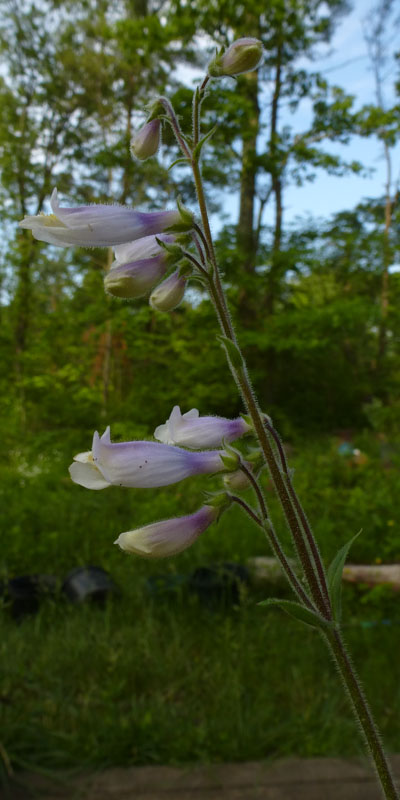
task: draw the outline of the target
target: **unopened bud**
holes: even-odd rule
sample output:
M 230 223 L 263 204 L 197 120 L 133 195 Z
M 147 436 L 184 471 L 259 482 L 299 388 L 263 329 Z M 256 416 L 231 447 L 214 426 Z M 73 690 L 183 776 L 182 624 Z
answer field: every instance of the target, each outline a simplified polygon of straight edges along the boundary
M 140 160 L 145 160 L 157 153 L 160 145 L 160 138 L 161 124 L 159 119 L 153 119 L 145 124 L 134 137 L 131 142 L 131 152 L 133 156 Z
M 151 306 L 158 311 L 168 312 L 173 310 L 179 305 L 183 298 L 186 286 L 186 279 L 179 274 L 179 269 L 169 276 L 161 283 L 157 286 L 150 296 L 149 301 Z
M 211 77 L 230 76 L 234 76 L 255 70 L 259 65 L 262 57 L 263 49 L 261 40 L 249 37 L 239 39 L 232 43 L 226 51 L 217 55 L 208 67 L 208 73 Z
M 223 482 L 225 486 L 228 490 L 242 491 L 250 487 L 251 483 L 249 479 L 241 469 L 231 472 L 223 476 Z

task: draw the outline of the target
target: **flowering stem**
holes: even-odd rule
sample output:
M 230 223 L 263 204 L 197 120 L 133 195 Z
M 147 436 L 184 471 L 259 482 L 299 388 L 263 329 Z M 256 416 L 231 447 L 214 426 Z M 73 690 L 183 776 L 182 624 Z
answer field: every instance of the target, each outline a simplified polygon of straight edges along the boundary
M 243 462 L 239 465 L 241 470 L 247 476 L 252 485 L 257 496 L 262 516 L 261 526 L 269 541 L 271 547 L 275 555 L 279 561 L 284 571 L 293 590 L 308 608 L 314 609 L 314 606 L 310 599 L 307 595 L 291 566 L 282 548 L 269 515 L 261 487 L 252 472 L 246 466 Z
M 196 231 L 200 238 L 203 244 L 206 254 L 207 258 L 211 261 L 211 255 L 209 247 L 209 245 L 205 236 L 204 233 L 199 225 L 195 224 L 194 226 L 194 230 Z
M 362 690 L 358 677 L 351 662 L 339 630 L 334 628 L 322 632 L 327 642 L 352 705 L 354 713 L 359 722 L 366 744 L 372 758 L 374 766 L 381 783 L 384 795 L 387 800 L 399 800 L 399 795 L 395 785 L 389 764 L 382 745 L 379 733 L 367 701 Z
M 275 429 L 268 420 L 264 416 L 264 424 L 273 437 L 276 444 L 281 462 L 282 468 L 285 474 L 287 486 L 295 508 L 301 522 L 312 556 L 318 575 L 321 588 L 326 602 L 329 607 L 329 596 L 326 577 L 324 567 L 316 541 L 313 535 L 304 511 L 299 500 L 292 483 L 290 472 L 288 468 L 285 455 L 279 435 Z
M 175 135 L 178 142 L 185 157 L 191 160 L 191 153 L 181 129 L 173 107 L 169 100 L 164 97 L 159 97 L 158 101 L 163 107 L 166 113 L 169 118 L 170 123 Z
M 257 515 L 253 509 L 240 497 L 229 493 L 227 495 L 231 501 L 235 502 L 240 505 L 253 520 L 258 526 L 263 527 L 262 521 Z
M 290 495 L 275 459 L 274 453 L 264 427 L 263 417 L 254 396 L 243 357 L 243 366 L 239 369 L 231 363 L 231 369 L 251 419 L 265 457 L 275 489 L 281 501 L 282 507 L 294 540 L 295 547 L 302 566 L 314 600 L 320 613 L 327 619 L 332 619 L 330 606 L 321 590 L 304 538 L 304 534 Z M 198 199 L 205 237 L 208 243 L 214 274 L 209 276 L 209 287 L 223 333 L 228 338 L 238 347 L 221 280 L 213 243 L 202 179 L 198 161 L 192 156 L 191 161 L 196 191 Z
M 222 284 L 212 238 L 201 174 L 198 161 L 192 151 L 190 158 L 203 227 L 203 236 L 208 246 L 206 250 L 213 268 L 208 277 L 210 293 L 223 334 L 236 346 L 240 366 L 234 365 L 228 354 L 228 362 L 251 420 L 285 516 L 316 607 L 324 618 L 332 623 L 332 612 L 324 566 L 315 540 L 291 481 L 284 454 L 278 435 L 272 427 L 266 424 L 253 391 L 245 362 L 237 343 Z M 380 741 L 379 734 L 342 640 L 338 629 L 332 625 L 332 629 L 323 632 L 351 701 L 355 715 L 359 722 L 387 800 L 399 800 L 388 763 Z M 306 607 L 314 607 L 287 561 L 269 519 L 265 518 L 262 523 L 266 533 L 268 524 L 270 541 L 285 570 L 290 583 Z M 194 139 L 198 142 L 201 97 L 198 90 L 194 98 L 193 114 L 194 126 Z M 279 454 L 280 466 L 270 441 L 268 433 L 272 436 Z
M 202 101 L 204 98 L 205 90 L 210 78 L 207 74 L 199 88 L 195 91 L 193 99 L 193 144 L 194 148 L 198 143 L 200 138 L 200 110 Z
M 267 508 L 263 493 L 260 487 L 256 478 L 253 474 L 251 470 L 247 468 L 245 464 L 242 461 L 239 468 L 246 476 L 252 485 L 255 492 L 257 496 L 263 518 L 267 519 L 269 517 Z

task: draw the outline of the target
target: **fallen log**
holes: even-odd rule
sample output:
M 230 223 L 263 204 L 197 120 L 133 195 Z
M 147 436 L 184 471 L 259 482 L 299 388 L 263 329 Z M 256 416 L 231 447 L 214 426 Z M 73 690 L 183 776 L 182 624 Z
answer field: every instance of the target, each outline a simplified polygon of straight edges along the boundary
M 371 586 L 388 584 L 395 590 L 400 590 L 400 564 L 372 565 L 346 564 L 343 570 L 342 579 L 347 582 L 358 583 L 363 583 Z M 246 562 L 246 566 L 249 572 L 252 582 L 256 584 L 267 582 L 278 583 L 284 580 L 284 575 L 281 567 L 276 558 L 260 556 L 249 558 Z M 298 571 L 297 563 L 290 559 L 288 560 L 294 570 Z

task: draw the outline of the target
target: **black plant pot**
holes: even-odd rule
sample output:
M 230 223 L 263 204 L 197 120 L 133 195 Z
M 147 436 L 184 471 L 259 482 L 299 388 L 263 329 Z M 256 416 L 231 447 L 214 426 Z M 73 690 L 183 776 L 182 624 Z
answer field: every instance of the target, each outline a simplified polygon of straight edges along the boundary
M 242 590 L 249 582 L 249 574 L 247 569 L 241 565 L 227 562 L 198 568 L 192 574 L 188 582 L 189 587 L 197 596 L 200 602 L 211 609 L 223 607 L 231 607 L 240 603 Z
M 2 584 L 0 588 L 0 592 L 9 604 L 11 613 L 14 619 L 19 620 L 27 615 L 36 613 L 38 611 L 40 599 L 45 595 L 54 594 L 57 589 L 58 582 L 56 576 L 37 574 L 16 577 Z
M 107 572 L 100 567 L 94 566 L 87 566 L 73 569 L 66 577 L 62 586 L 62 590 L 70 601 L 74 603 L 81 603 L 89 601 L 99 604 L 104 604 L 105 600 L 112 594 L 118 591 L 116 586 Z

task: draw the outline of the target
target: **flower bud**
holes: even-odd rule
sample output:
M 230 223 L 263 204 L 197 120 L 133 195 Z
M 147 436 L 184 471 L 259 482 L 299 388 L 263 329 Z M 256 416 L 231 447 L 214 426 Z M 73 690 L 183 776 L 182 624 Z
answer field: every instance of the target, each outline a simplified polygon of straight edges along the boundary
M 244 472 L 239 469 L 223 476 L 223 482 L 226 488 L 231 491 L 241 491 L 245 490 L 251 486 L 251 482 Z
M 180 275 L 180 271 L 178 269 L 154 289 L 150 296 L 149 300 L 151 307 L 159 311 L 168 312 L 173 310 L 179 305 L 183 298 L 186 286 L 186 279 Z
M 130 148 L 133 156 L 140 160 L 145 160 L 157 153 L 160 145 L 160 141 L 161 123 L 159 119 L 153 119 L 145 124 L 132 139 Z
M 261 41 L 250 37 L 235 40 L 226 51 L 221 54 L 216 55 L 215 59 L 209 64 L 208 73 L 211 77 L 230 76 L 234 76 L 255 70 L 259 66 L 262 56 L 263 49 Z
M 115 259 L 104 279 L 104 285 L 107 292 L 117 297 L 131 299 L 140 297 L 149 293 L 155 284 L 161 280 L 167 270 L 168 253 L 164 250 L 164 246 L 172 246 L 175 237 L 167 234 L 162 234 L 158 236 L 148 236 L 125 245 L 121 245 L 115 248 Z
M 220 511 L 211 505 L 205 505 L 193 514 L 150 524 L 132 531 L 121 533 L 115 543 L 123 550 L 149 558 L 160 557 L 166 557 L 174 555 L 189 547 L 198 537 L 202 533 L 218 518 Z

